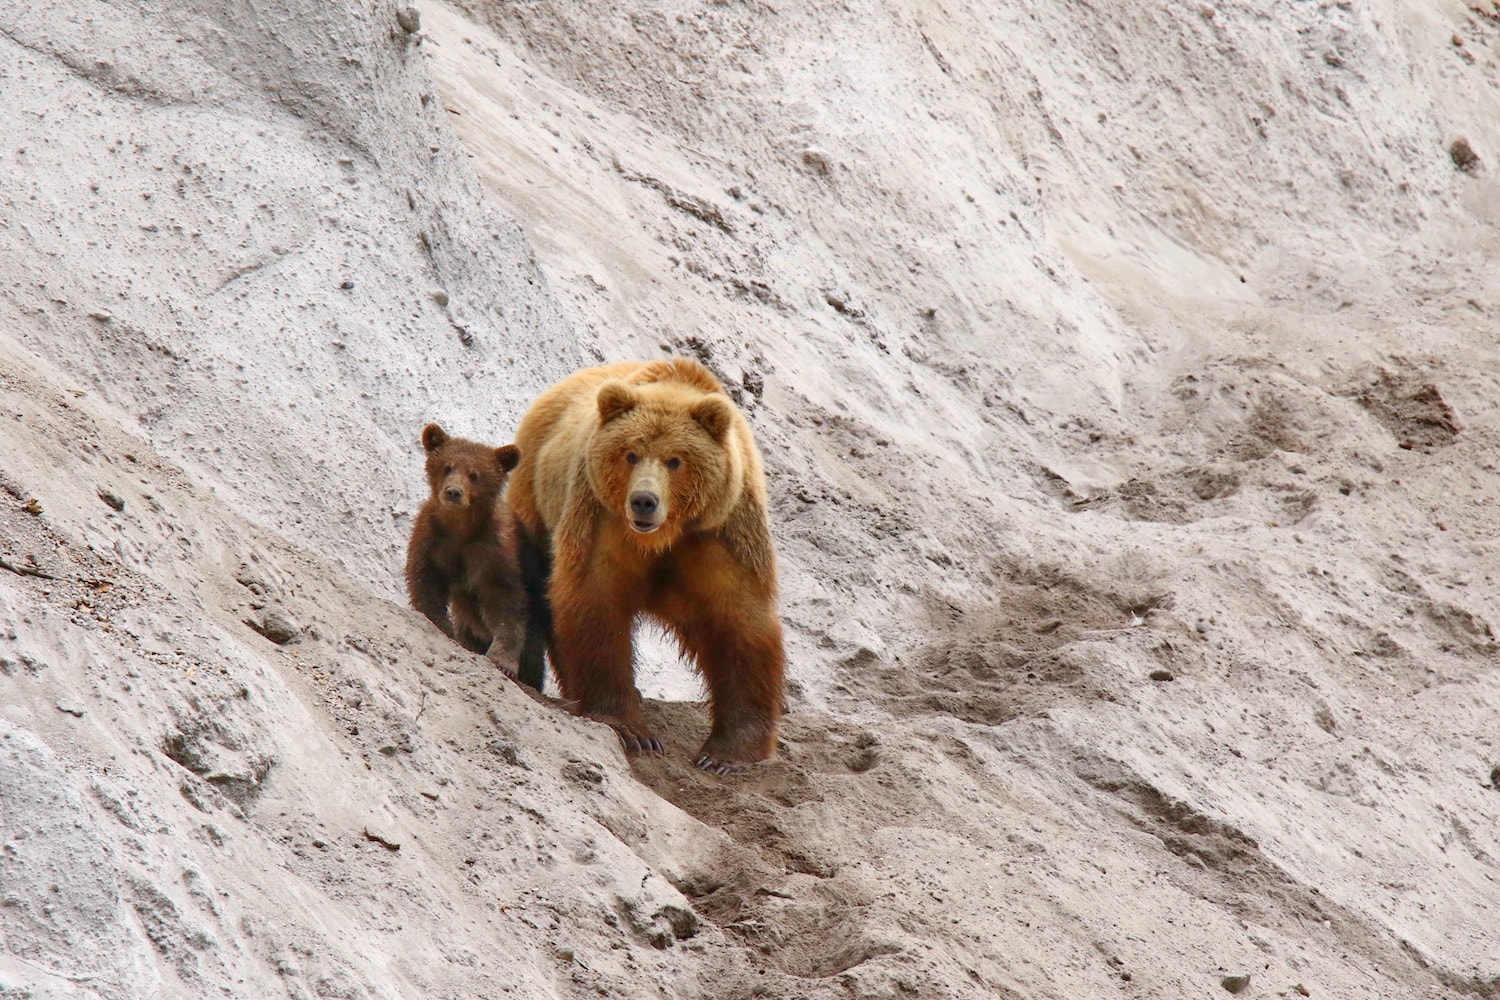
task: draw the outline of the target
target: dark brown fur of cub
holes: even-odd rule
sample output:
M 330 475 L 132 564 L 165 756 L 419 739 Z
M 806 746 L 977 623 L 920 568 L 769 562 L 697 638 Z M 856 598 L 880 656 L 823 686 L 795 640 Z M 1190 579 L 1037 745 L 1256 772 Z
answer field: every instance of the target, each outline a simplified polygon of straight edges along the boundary
M 409 545 L 405 573 L 410 602 L 442 631 L 467 648 L 483 654 L 513 678 L 519 669 L 527 622 L 527 603 L 518 566 L 515 518 L 502 497 L 508 475 L 521 458 L 515 444 L 495 448 L 449 435 L 435 422 L 424 427 L 422 435 L 431 494 L 417 515 Z M 542 678 L 527 678 L 538 689 Z

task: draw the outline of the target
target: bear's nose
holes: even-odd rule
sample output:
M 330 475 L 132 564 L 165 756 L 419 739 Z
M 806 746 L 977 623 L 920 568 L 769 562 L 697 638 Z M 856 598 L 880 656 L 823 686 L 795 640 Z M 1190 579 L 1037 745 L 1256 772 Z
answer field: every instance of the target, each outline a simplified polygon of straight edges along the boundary
M 444 491 L 444 495 L 447 501 L 451 503 L 460 503 L 463 499 L 463 493 L 462 489 L 456 486 L 449 486 Z
M 654 515 L 658 507 L 658 497 L 654 493 L 639 491 L 632 494 L 630 500 L 631 511 L 637 518 L 648 518 Z

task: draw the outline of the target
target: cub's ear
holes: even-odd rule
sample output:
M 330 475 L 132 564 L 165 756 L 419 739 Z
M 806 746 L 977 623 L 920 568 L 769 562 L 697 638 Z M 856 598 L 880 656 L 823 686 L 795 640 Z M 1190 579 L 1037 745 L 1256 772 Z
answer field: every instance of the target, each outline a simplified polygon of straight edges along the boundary
M 422 431 L 421 440 L 425 451 L 432 452 L 450 440 L 448 434 L 436 423 L 429 423 Z
M 711 394 L 705 396 L 691 407 L 691 415 L 716 442 L 723 443 L 731 426 L 733 418 L 732 404 L 725 396 L 718 394 Z
M 635 390 L 622 381 L 613 378 L 604 382 L 598 390 L 597 402 L 601 423 L 605 423 L 634 409 L 640 400 Z
M 522 454 L 515 444 L 509 444 L 495 449 L 495 457 L 501 470 L 508 473 L 516 467 L 520 460 Z

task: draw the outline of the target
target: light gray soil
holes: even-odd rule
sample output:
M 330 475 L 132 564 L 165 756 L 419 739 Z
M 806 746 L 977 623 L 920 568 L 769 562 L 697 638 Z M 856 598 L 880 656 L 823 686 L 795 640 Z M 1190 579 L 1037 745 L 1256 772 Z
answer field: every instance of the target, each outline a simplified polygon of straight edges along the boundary
M 1173 4 L 493 2 L 360 2 L 11 4 L 0 23 L 0 998 L 822 998 L 1337 997 L 1500 997 L 1500 648 L 1500 465 L 1500 7 L 1442 2 Z M 703 359 L 746 411 L 766 459 L 793 683 L 777 759 L 725 779 L 690 767 L 707 725 L 700 685 L 659 634 L 640 635 L 640 674 L 666 755 L 627 760 L 612 733 L 527 694 L 406 607 L 399 573 L 422 482 L 421 426 L 503 444 L 534 395 L 581 364 L 671 351 Z

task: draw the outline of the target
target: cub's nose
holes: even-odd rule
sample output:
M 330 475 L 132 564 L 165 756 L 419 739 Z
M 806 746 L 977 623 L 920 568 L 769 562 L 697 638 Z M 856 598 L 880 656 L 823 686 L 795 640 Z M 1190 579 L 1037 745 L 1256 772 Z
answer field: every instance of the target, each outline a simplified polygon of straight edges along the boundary
M 444 489 L 444 497 L 447 502 L 457 504 L 462 502 L 464 495 L 462 489 L 456 486 L 450 486 Z
M 637 518 L 646 519 L 653 517 L 657 510 L 659 502 L 656 494 L 645 491 L 637 491 L 631 495 L 630 504 L 631 511 Z

